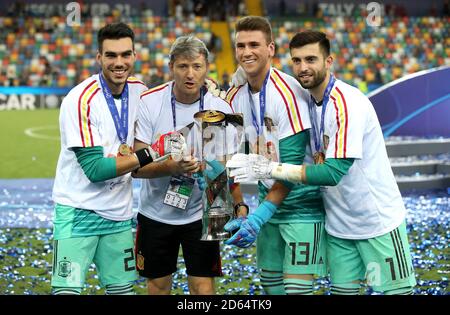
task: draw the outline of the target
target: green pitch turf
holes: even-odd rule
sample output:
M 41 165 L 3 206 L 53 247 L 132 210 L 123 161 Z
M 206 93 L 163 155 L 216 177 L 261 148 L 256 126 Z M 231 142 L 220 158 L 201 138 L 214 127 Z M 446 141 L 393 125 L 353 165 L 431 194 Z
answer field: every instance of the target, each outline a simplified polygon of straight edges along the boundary
M 0 294 L 7 294 L 22 295 L 26 294 L 39 295 L 48 295 L 51 291 L 50 281 L 51 277 L 52 256 L 51 229 L 4 229 L 0 228 L 0 241 L 4 241 L 5 248 L 10 248 L 5 252 L 0 251 Z M 255 262 L 256 251 L 254 245 L 250 248 L 244 249 L 234 248 L 232 257 L 226 258 L 222 261 L 225 276 L 216 280 L 217 293 L 222 295 L 231 294 L 236 295 L 249 294 L 249 288 L 253 286 L 255 294 L 262 295 L 258 274 L 253 270 L 238 267 L 241 266 L 252 266 Z M 94 265 L 92 265 L 86 278 L 86 283 L 82 295 L 104 295 L 104 289 L 99 287 L 99 282 Z M 183 289 L 187 279 L 181 271 L 185 266 L 183 261 L 178 266 L 180 271 L 174 276 L 174 286 L 171 294 L 181 295 L 188 293 Z M 142 295 L 147 293 L 145 279 L 140 277 L 134 287 L 136 294 Z M 226 253 L 222 247 L 222 256 L 226 257 Z
M 9 229 L 0 228 L 0 241 L 8 251 L 0 251 L 0 294 L 21 294 L 46 295 L 51 291 L 50 281 L 51 277 L 52 254 L 51 229 Z M 258 273 L 255 268 L 256 253 L 255 246 L 246 249 L 230 248 L 226 249 L 222 246 L 222 262 L 224 277 L 216 279 L 216 285 L 217 293 L 223 295 L 243 295 L 254 294 L 259 295 L 263 294 Z M 428 289 L 434 286 L 423 282 L 440 280 L 447 275 L 442 273 L 443 266 L 447 266 L 448 261 L 440 258 L 437 262 L 441 266 L 420 268 L 415 268 L 418 283 L 417 287 L 423 295 Z M 92 265 L 88 273 L 85 287 L 82 294 L 99 295 L 104 294 L 104 289 L 99 288 L 99 283 L 95 269 Z M 188 293 L 182 287 L 186 282 L 186 276 L 181 272 L 177 272 L 174 277 L 174 287 L 171 294 L 183 295 Z M 427 262 L 437 261 L 436 256 L 449 257 L 450 250 L 448 247 L 440 251 L 433 252 L 430 256 L 426 255 L 422 258 Z M 134 287 L 138 295 L 146 294 L 145 278 L 139 278 Z M 324 294 L 326 288 L 320 285 L 315 294 Z M 179 270 L 185 268 L 184 263 L 179 261 Z M 442 294 L 449 294 L 448 287 L 444 287 Z M 411 233 L 410 239 L 414 239 L 417 233 Z M 254 289 L 250 293 L 250 288 Z M 231 249 L 233 253 L 229 254 Z
M 0 124 L 1 128 L 0 139 L 0 178 L 54 178 L 56 166 L 60 148 L 58 123 L 59 109 L 53 110 L 19 111 L 6 111 L 0 112 Z M 38 230 L 30 229 L 0 229 L 0 294 L 47 294 L 50 290 L 51 255 L 52 249 L 49 240 L 51 231 L 43 229 Z M 255 263 L 255 254 L 253 246 L 251 249 L 235 249 L 236 253 L 227 259 L 226 253 L 222 253 L 224 258 L 223 267 L 231 272 L 222 279 L 217 281 L 217 290 L 219 294 L 249 294 L 249 288 L 253 286 L 255 294 L 262 294 L 257 273 L 254 269 Z M 448 247 L 440 250 L 433 251 L 432 256 L 422 258 L 426 266 L 416 269 L 418 280 L 447 281 L 450 251 Z M 94 270 L 90 270 L 86 289 L 82 294 L 102 294 L 103 290 L 98 290 L 98 280 L 95 276 Z M 420 242 L 436 234 L 442 237 L 448 237 L 448 231 L 431 231 L 425 236 L 410 234 L 411 242 Z M 134 287 L 139 294 L 145 294 L 145 283 L 143 279 Z M 419 285 L 422 292 L 432 287 L 425 283 Z M 184 294 L 182 287 L 176 287 L 173 294 Z M 442 294 L 449 294 L 448 286 L 444 285 Z M 433 266 L 430 261 L 438 265 Z M 179 279 L 182 283 L 186 279 Z
M 0 124 L 1 128 L 0 139 L 0 159 L 1 163 L 0 174 L 0 178 L 53 178 L 55 174 L 56 165 L 60 149 L 58 116 L 59 118 L 59 109 L 47 110 L 42 109 L 33 111 L 4 111 L 0 113 Z

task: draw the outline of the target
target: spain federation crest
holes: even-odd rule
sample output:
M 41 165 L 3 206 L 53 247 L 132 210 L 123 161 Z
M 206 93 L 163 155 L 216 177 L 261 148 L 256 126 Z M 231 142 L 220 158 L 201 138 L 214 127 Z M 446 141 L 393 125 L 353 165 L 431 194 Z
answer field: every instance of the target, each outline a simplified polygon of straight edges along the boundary
M 71 262 L 67 260 L 63 260 L 59 262 L 58 275 L 62 277 L 68 277 L 71 273 Z
M 137 255 L 137 259 L 136 266 L 138 270 L 144 270 L 144 260 L 145 260 L 143 256 L 139 253 Z

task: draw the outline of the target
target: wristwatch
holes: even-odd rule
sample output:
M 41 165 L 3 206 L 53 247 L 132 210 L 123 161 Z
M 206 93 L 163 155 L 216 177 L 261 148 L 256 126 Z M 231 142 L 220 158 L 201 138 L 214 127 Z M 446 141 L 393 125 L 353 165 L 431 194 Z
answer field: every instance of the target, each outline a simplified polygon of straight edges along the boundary
M 241 206 L 245 207 L 247 210 L 247 216 L 249 213 L 249 206 L 243 202 L 240 202 L 235 205 L 234 206 L 234 215 L 237 216 L 238 211 Z

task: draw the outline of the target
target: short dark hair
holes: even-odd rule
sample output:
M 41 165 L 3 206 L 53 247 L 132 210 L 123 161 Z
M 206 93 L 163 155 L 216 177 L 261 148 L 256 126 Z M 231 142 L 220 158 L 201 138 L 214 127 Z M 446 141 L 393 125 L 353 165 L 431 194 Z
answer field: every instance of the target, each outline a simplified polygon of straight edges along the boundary
M 330 42 L 325 33 L 318 31 L 311 30 L 307 30 L 298 33 L 292 38 L 289 45 L 289 50 L 302 47 L 309 44 L 319 43 L 320 48 L 325 57 L 328 57 L 330 54 Z
M 119 39 L 128 37 L 132 39 L 133 49 L 134 51 L 134 38 L 135 36 L 133 30 L 126 24 L 122 22 L 118 22 L 116 23 L 108 24 L 101 28 L 98 33 L 97 38 L 98 49 L 101 54 L 102 50 L 102 44 L 105 39 Z
M 272 36 L 272 30 L 271 26 L 269 22 L 266 18 L 258 16 L 246 16 L 246 17 L 239 19 L 236 24 L 235 29 L 236 33 L 242 31 L 260 31 L 264 33 L 266 40 L 268 44 L 273 41 Z

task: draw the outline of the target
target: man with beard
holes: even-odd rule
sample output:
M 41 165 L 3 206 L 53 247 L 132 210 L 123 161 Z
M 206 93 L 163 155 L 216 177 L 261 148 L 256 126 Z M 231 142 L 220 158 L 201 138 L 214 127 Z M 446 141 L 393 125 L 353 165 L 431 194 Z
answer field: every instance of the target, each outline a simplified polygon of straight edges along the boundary
M 106 288 L 106 294 L 134 294 L 133 283 L 136 278 L 132 231 L 132 189 L 130 172 L 151 163 L 154 159 L 166 154 L 170 147 L 173 154 L 182 152 L 182 138 L 163 135 L 156 145 L 144 147 L 133 153 L 134 129 L 140 94 L 147 89 L 144 84 L 131 76 L 136 56 L 134 48 L 134 33 L 125 23 L 115 23 L 104 26 L 98 33 L 98 44 L 97 61 L 101 67 L 101 72 L 87 79 L 72 89 L 62 102 L 60 114 L 61 150 L 58 162 L 53 190 L 53 198 L 55 202 L 53 267 L 51 284 L 53 294 L 80 294 L 90 265 L 93 261 L 97 268 L 101 285 Z
M 248 248 L 257 238 L 257 264 L 261 272 L 261 282 L 266 294 L 296 294 L 308 295 L 313 293 L 313 281 L 315 276 L 326 276 L 324 214 L 323 204 L 318 187 L 292 184 L 285 181 L 265 181 L 258 182 L 260 206 L 245 219 L 238 219 L 229 223 L 225 228 L 230 230 L 239 229 L 226 243 Z M 262 17 L 251 16 L 240 19 L 236 24 L 235 56 L 241 68 L 237 71 L 245 72 L 247 83 L 234 87 L 228 91 L 227 98 L 236 113 L 243 113 L 245 130 L 251 154 L 264 154 L 272 160 L 301 165 L 306 157 L 306 148 L 309 142 L 309 132 L 310 124 L 307 104 L 308 92 L 303 90 L 294 78 L 272 67 L 271 62 L 274 55 L 275 46 L 269 21 Z M 242 154 L 236 156 L 246 156 Z
M 293 71 L 300 84 L 310 92 L 309 110 L 312 124 L 311 143 L 314 155 L 315 165 L 297 165 L 273 163 L 261 156 L 253 165 L 233 170 L 231 175 L 238 175 L 237 181 L 245 181 L 247 172 L 251 169 L 254 177 L 261 179 L 270 178 L 298 183 L 321 186 L 326 210 L 327 251 L 333 294 L 343 294 L 350 295 L 359 293 L 360 281 L 364 280 L 377 291 L 381 291 L 387 294 L 412 294 L 416 282 L 410 254 L 405 221 L 406 210 L 390 166 L 380 125 L 371 102 L 357 89 L 335 78 L 330 71 L 334 59 L 330 54 L 330 42 L 324 33 L 316 31 L 305 31 L 295 35 L 290 42 L 290 51 L 293 64 Z

